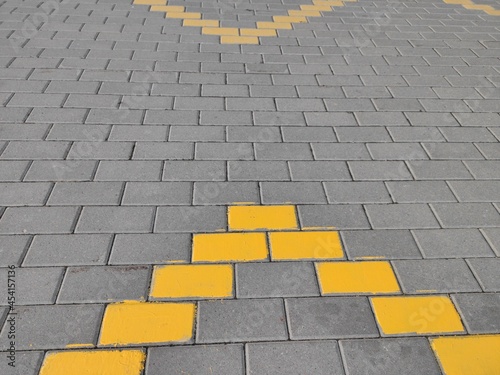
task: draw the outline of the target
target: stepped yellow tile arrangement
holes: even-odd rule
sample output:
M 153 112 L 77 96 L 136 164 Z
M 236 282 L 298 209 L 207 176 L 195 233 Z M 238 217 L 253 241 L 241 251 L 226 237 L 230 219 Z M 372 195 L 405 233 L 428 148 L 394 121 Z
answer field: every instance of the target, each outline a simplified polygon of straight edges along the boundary
M 460 316 L 451 299 L 444 295 L 403 296 L 395 274 L 389 261 L 346 261 L 339 233 L 330 228 L 300 229 L 296 208 L 290 205 L 277 206 L 234 206 L 228 208 L 228 232 L 193 234 L 192 264 L 167 264 L 154 267 L 149 302 L 129 301 L 108 304 L 103 317 L 97 349 L 83 349 L 48 352 L 42 366 L 41 375 L 83 374 L 122 375 L 141 375 L 146 355 L 140 347 L 151 345 L 191 344 L 196 322 L 196 299 L 225 299 L 234 297 L 234 262 L 275 262 L 308 260 L 315 263 L 321 295 L 368 295 L 382 336 L 432 335 L 431 345 L 446 375 L 500 373 L 498 350 L 500 346 L 500 335 L 466 335 Z
M 292 24 L 297 23 L 308 23 L 307 17 L 321 17 L 323 12 L 331 12 L 333 7 L 337 7 L 344 6 L 344 2 L 356 1 L 358 0 L 312 0 L 312 4 L 308 4 L 300 5 L 299 10 L 289 10 L 286 16 L 273 16 L 273 22 L 256 22 L 256 28 L 220 27 L 219 20 L 202 19 L 202 14 L 197 12 L 186 12 L 184 6 L 179 6 L 167 5 L 167 0 L 134 0 L 134 5 L 149 5 L 151 11 L 165 12 L 165 18 L 183 19 L 183 26 L 202 27 L 202 34 L 220 36 L 220 42 L 223 44 L 259 44 L 259 37 L 268 37 L 277 36 L 276 30 L 283 29 L 292 29 Z

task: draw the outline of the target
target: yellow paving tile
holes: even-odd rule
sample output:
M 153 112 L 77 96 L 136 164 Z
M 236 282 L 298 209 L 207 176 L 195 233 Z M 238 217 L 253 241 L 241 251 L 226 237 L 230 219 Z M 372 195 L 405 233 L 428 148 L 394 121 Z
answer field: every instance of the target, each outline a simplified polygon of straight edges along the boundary
M 46 355 L 40 371 L 40 375 L 141 375 L 146 354 L 139 350 L 97 350 L 95 351 L 80 351 L 50 352 Z
M 306 17 L 292 16 L 273 16 L 273 21 L 275 21 L 277 23 L 307 23 L 307 19 Z
M 257 29 L 245 28 L 241 28 L 239 33 L 243 36 L 262 36 L 260 37 L 267 36 L 275 36 L 277 35 L 276 30 L 266 29 Z
M 294 229 L 298 229 L 297 220 L 294 206 L 233 206 L 228 208 L 228 221 L 230 230 L 273 230 Z
M 221 43 L 224 44 L 259 44 L 259 42 L 258 37 L 254 36 L 222 36 L 221 39 Z
M 171 12 L 184 12 L 185 8 L 182 6 L 173 6 L 163 5 L 159 6 L 157 5 L 155 6 L 151 6 L 150 11 L 154 11 Z
M 167 18 L 184 19 L 199 19 L 201 18 L 201 14 L 200 13 L 180 12 L 167 12 L 165 17 Z
M 265 233 L 215 233 L 213 234 L 195 234 L 193 240 L 193 262 L 242 262 L 267 259 L 268 253 Z
M 292 27 L 291 23 L 281 22 L 257 22 L 257 28 L 262 29 L 292 29 Z
M 445 375 L 487 375 L 500 374 L 500 335 L 472 335 L 474 336 L 452 337 L 441 337 L 431 340 L 431 345 L 444 371 Z
M 235 36 L 240 34 L 238 28 L 217 27 L 203 27 L 202 30 L 202 34 L 209 35 L 231 35 Z
M 133 4 L 140 5 L 164 5 L 168 2 L 165 0 L 134 0 Z
M 219 21 L 215 20 L 206 20 L 187 19 L 183 20 L 183 26 L 188 26 L 205 27 L 203 26 L 212 27 L 218 27 L 219 25 Z
M 191 303 L 157 303 L 135 302 L 126 302 L 124 303 L 116 303 L 108 305 L 104 315 L 99 343 L 101 345 L 125 345 L 182 342 L 189 341 L 192 337 L 195 313 L 195 305 Z
M 291 16 L 297 16 L 316 17 L 320 17 L 321 15 L 322 14 L 318 11 L 314 11 L 308 10 L 310 11 L 300 10 L 291 10 L 287 13 Z
M 389 262 L 375 261 L 368 262 L 333 262 L 317 263 L 318 277 L 322 294 L 347 293 L 361 293 L 365 294 L 386 293 L 397 293 L 401 291 L 393 271 Z
M 171 265 L 155 267 L 152 282 L 151 296 L 155 298 L 220 298 L 231 297 L 233 293 L 233 267 L 230 265 Z
M 400 297 L 372 297 L 371 299 L 376 317 L 384 334 L 406 334 L 410 333 L 423 334 L 434 334 L 450 332 L 462 332 L 464 329 L 459 315 L 450 299 L 445 296 L 404 296 Z
M 332 231 L 322 231 L 324 232 L 315 231 L 309 232 L 304 231 L 300 232 L 276 232 L 270 233 L 270 238 L 271 256 L 272 260 L 316 259 L 337 259 L 343 257 L 343 251 L 338 232 Z
M 499 16 L 500 16 L 500 10 L 492 9 L 490 10 L 485 10 L 486 13 L 490 15 Z

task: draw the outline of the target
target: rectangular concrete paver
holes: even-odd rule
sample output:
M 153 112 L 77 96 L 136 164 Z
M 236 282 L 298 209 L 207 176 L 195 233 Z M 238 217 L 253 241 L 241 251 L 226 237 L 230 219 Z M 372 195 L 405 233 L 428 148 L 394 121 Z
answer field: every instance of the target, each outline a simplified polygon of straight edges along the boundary
M 34 347 L 42 349 L 64 349 L 67 345 L 76 344 L 96 344 L 99 325 L 103 310 L 102 305 L 78 305 L 58 305 L 28 306 L 18 307 L 17 324 L 23 328 L 18 333 L 16 343 L 18 350 L 28 350 Z M 7 331 L 3 329 L 0 338 L 0 346 L 1 350 L 8 350 L 8 344 Z
M 363 297 L 318 297 L 314 298 L 286 299 L 286 306 L 291 340 L 319 339 L 332 339 L 362 337 L 375 337 L 379 336 L 378 330 L 370 307 L 367 299 Z
M 297 375 L 311 372 L 318 375 L 327 374 L 334 374 L 343 375 L 344 373 L 337 343 L 333 341 L 320 340 L 322 341 L 314 341 L 263 343 L 255 343 L 247 344 L 246 349 L 246 353 L 247 373 L 252 375 L 261 374 L 292 374 Z
M 200 302 L 199 307 L 198 326 L 196 342 L 201 343 L 262 341 L 287 340 L 288 336 L 286 327 L 284 306 L 282 299 L 255 299 L 251 300 L 240 300 L 220 302 L 216 301 L 212 302 Z

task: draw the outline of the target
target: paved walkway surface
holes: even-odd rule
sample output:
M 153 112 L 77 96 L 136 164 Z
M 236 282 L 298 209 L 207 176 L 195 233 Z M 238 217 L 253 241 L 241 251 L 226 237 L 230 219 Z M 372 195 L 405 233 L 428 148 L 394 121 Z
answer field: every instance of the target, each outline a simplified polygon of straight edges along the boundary
M 496 0 L 260 0 L 84 0 L 0 0 L 0 375 L 243 375 L 435 375 L 500 375 L 500 2 Z

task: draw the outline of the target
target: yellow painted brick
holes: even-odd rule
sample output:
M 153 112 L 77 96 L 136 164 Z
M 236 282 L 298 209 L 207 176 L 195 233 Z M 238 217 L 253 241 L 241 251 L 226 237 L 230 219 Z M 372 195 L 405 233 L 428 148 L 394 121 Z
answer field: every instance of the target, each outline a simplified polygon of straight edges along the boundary
M 292 16 L 273 16 L 273 20 L 277 23 L 307 23 L 307 19 L 306 17 Z
M 266 259 L 268 258 L 268 252 L 265 233 L 214 233 L 212 234 L 195 234 L 193 240 L 193 262 L 229 262 L 236 261 L 241 262 Z
M 244 28 L 240 29 L 240 34 L 243 36 L 262 36 L 260 37 L 269 36 L 276 36 L 277 34 L 275 30 L 267 29 L 259 29 Z
M 292 29 L 292 27 L 291 23 L 279 22 L 257 22 L 257 28 L 262 29 Z
M 497 10 L 493 8 L 490 10 L 484 10 L 484 12 L 490 15 L 496 16 L 500 16 L 500 10 Z
M 393 271 L 389 262 L 377 262 L 339 262 L 317 263 L 317 267 L 319 283 L 321 288 L 322 294 L 346 293 L 355 294 L 361 293 L 366 294 L 389 293 L 397 293 L 401 291 Z
M 289 10 L 288 13 L 291 16 L 296 16 L 315 17 L 320 17 L 321 15 L 322 14 L 318 11 L 314 11 L 308 10 L 310 11 L 300 10 Z
M 403 296 L 399 297 L 372 297 L 371 299 L 375 315 L 384 334 L 435 334 L 451 332 L 463 332 L 464 330 L 460 317 L 449 297 L 445 296 Z
M 500 335 L 471 335 L 473 336 L 453 337 L 440 337 L 431 340 L 431 345 L 446 375 L 467 375 L 471 374 L 480 375 L 485 375 L 500 374 Z
M 167 2 L 167 0 L 134 0 L 133 4 L 140 5 L 165 5 Z
M 218 27 L 219 25 L 219 21 L 215 20 L 201 20 L 189 19 L 185 19 L 183 22 L 183 26 L 188 26 L 203 27 L 207 26 L 208 27 Z
M 310 11 L 332 11 L 331 7 L 327 5 L 301 5 L 300 8 L 301 10 Z
M 155 267 L 152 281 L 151 296 L 155 298 L 220 298 L 231 297 L 233 294 L 233 267 L 230 265 L 168 265 Z
M 228 208 L 228 221 L 230 230 L 273 230 L 294 229 L 298 229 L 296 214 L 294 206 L 233 206 Z
M 270 238 L 271 256 L 272 260 L 316 259 L 336 259 L 344 257 L 341 243 L 338 232 L 332 231 L 312 231 L 310 232 L 302 231 L 300 232 L 276 232 L 270 233 Z
M 192 338 L 195 313 L 195 305 L 191 303 L 156 303 L 134 302 L 127 302 L 123 303 L 116 303 L 108 305 L 105 312 L 102 325 L 99 345 L 108 345 L 153 344 L 158 343 L 187 342 Z
M 240 33 L 239 32 L 238 28 L 217 27 L 203 27 L 202 30 L 202 34 L 209 35 L 237 35 Z
M 185 8 L 182 6 L 173 6 L 163 5 L 159 6 L 155 5 L 156 6 L 151 6 L 150 11 L 172 12 L 184 12 Z
M 40 375 L 87 375 L 91 374 L 108 375 L 141 375 L 144 366 L 145 354 L 142 350 L 96 350 L 94 351 L 80 351 L 50 352 L 46 355 L 40 371 Z
M 200 13 L 180 12 L 167 12 L 165 17 L 167 18 L 182 19 L 199 19 L 201 18 L 201 14 Z
M 225 35 L 227 36 L 221 36 L 221 43 L 224 44 L 259 44 L 259 40 L 258 37 L 254 36 L 229 36 Z
M 463 7 L 467 9 L 480 10 L 489 10 L 493 9 L 491 6 L 478 4 L 474 4 L 470 3 L 472 4 L 464 4 Z

